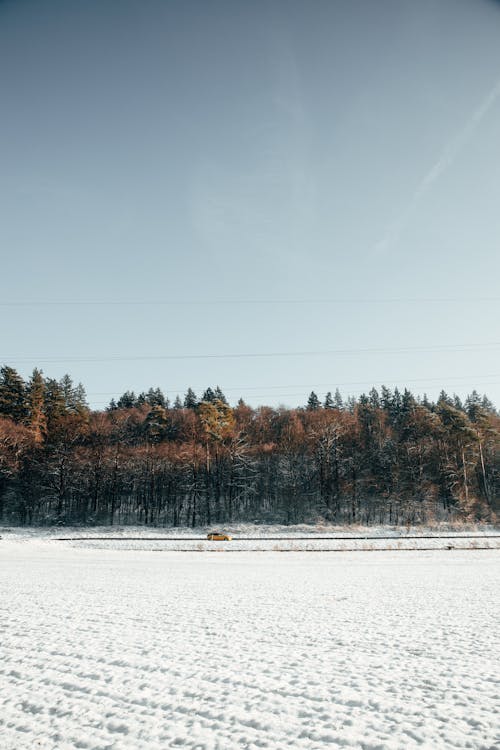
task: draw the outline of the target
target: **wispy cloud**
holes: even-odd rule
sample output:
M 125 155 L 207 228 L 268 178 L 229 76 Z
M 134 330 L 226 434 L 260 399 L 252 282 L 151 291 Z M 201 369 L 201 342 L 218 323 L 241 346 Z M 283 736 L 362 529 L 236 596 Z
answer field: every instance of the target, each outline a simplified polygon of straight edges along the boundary
M 399 238 L 416 211 L 421 200 L 427 194 L 434 184 L 452 164 L 470 140 L 479 125 L 500 97 L 500 79 L 458 132 L 444 147 L 439 157 L 419 183 L 406 206 L 389 226 L 384 236 L 373 248 L 375 253 L 382 253 L 390 249 Z

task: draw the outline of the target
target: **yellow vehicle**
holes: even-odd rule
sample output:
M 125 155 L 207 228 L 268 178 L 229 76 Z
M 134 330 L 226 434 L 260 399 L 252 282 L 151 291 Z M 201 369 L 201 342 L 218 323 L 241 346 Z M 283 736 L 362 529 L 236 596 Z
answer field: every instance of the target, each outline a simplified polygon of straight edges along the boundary
M 207 539 L 211 541 L 231 541 L 232 537 L 226 534 L 217 532 L 214 532 L 207 535 Z

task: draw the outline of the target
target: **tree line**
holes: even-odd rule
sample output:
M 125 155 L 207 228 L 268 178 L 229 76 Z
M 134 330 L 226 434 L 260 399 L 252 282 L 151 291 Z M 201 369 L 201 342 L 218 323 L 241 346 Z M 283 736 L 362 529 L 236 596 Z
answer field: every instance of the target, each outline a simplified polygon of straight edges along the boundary
M 387 387 L 344 400 L 338 390 L 322 400 L 313 391 L 302 408 L 249 407 L 242 399 L 232 408 L 219 387 L 207 388 L 199 399 L 191 388 L 171 404 L 159 387 L 137 395 L 129 390 L 100 412 L 89 408 L 83 386 L 65 375 L 60 381 L 46 377 L 36 368 L 27 382 L 10 366 L 0 368 L 0 522 L 6 524 L 143 524 L 193 527 L 244 521 L 278 523 L 418 524 L 437 520 L 495 520 L 500 494 L 500 416 L 488 398 L 473 391 L 464 401 L 443 391 L 435 402 Z

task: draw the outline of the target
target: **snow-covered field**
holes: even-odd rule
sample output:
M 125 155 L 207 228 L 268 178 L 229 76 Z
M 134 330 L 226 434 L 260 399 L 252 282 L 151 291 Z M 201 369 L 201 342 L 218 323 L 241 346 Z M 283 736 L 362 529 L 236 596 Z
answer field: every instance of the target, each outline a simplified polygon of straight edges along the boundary
M 396 550 L 419 549 L 466 549 L 483 548 L 500 549 L 500 528 L 490 525 L 474 525 L 458 527 L 442 524 L 432 527 L 395 527 L 383 526 L 363 527 L 323 525 L 301 525 L 291 526 L 238 524 L 221 529 L 232 536 L 232 542 L 218 543 L 206 540 L 207 532 L 217 530 L 213 527 L 195 528 L 163 528 L 139 526 L 34 528 L 26 527 L 0 528 L 0 538 L 22 543 L 28 540 L 55 543 L 59 538 L 71 539 L 71 546 L 80 548 L 163 551 L 226 551 L 230 552 L 251 551 L 335 551 L 392 549 Z
M 234 748 L 399 748 L 500 748 L 499 604 L 500 552 L 493 550 L 321 554 L 243 551 L 239 554 L 134 550 L 91 548 L 84 543 L 56 542 L 47 535 L 4 533 L 0 545 L 0 750 L 74 750 L 162 750 L 173 747 L 230 750 Z

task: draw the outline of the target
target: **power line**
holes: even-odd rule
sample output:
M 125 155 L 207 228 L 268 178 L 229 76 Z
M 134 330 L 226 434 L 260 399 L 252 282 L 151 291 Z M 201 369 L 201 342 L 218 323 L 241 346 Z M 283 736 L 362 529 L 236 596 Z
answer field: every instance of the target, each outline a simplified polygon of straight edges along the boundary
M 464 344 L 434 345 L 410 347 L 388 347 L 356 348 L 287 352 L 228 353 L 216 354 L 183 354 L 161 355 L 114 355 L 103 357 L 89 356 L 81 357 L 77 356 L 73 357 L 60 356 L 44 357 L 2 357 L 2 361 L 13 360 L 17 362 L 62 363 L 96 362 L 135 361 L 184 360 L 199 359 L 225 359 L 260 358 L 312 356 L 364 354 L 379 353 L 392 354 L 412 352 L 425 352 L 444 351 L 453 352 L 485 350 L 500 348 L 500 342 L 489 342 L 482 344 Z
M 294 305 L 327 304 L 393 304 L 410 303 L 414 304 L 425 303 L 481 303 L 500 302 L 500 297 L 475 297 L 462 295 L 454 297 L 394 297 L 384 298 L 370 297 L 348 298 L 300 298 L 228 299 L 219 299 L 147 300 L 36 300 L 4 301 L 0 302 L 0 307 L 15 307 L 104 306 L 136 307 L 145 306 L 184 306 L 251 305 Z
M 461 376 L 449 376 L 422 378 L 389 378 L 375 381 L 371 380 L 321 383 L 265 385 L 261 386 L 224 386 L 224 392 L 234 391 L 238 392 L 245 391 L 256 391 L 281 389 L 290 388 L 328 388 L 360 386 L 380 386 L 388 384 L 401 383 L 429 383 L 433 382 L 451 384 L 465 384 L 469 381 L 476 383 L 478 379 L 500 377 L 500 373 L 494 373 L 492 374 L 484 374 Z M 116 390 L 109 392 L 87 392 L 88 396 L 114 396 L 117 392 Z M 187 385 L 165 389 L 166 394 L 176 394 L 186 389 Z M 207 385 L 189 386 L 196 390 L 206 389 Z M 478 382 L 478 385 L 486 385 L 497 384 L 492 382 L 484 383 Z

